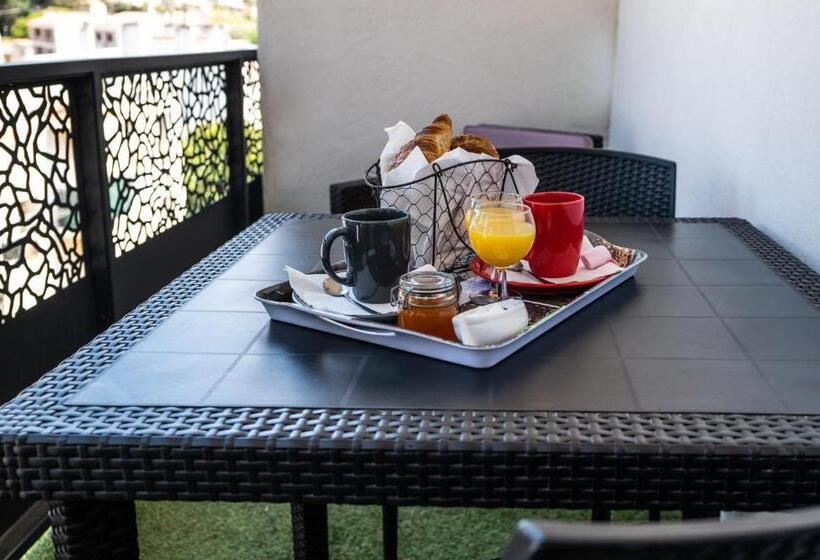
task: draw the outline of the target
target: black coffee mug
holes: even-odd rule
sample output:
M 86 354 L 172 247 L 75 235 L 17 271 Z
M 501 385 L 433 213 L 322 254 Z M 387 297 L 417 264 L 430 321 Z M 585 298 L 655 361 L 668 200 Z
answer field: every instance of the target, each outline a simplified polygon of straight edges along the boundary
M 332 229 L 325 235 L 321 248 L 322 265 L 326 273 L 339 283 L 352 287 L 354 297 L 359 301 L 373 303 L 389 303 L 391 289 L 398 284 L 399 279 L 409 268 L 411 251 L 409 214 L 401 210 L 390 208 L 370 208 L 347 212 L 342 217 L 342 227 Z M 344 250 L 347 269 L 345 276 L 339 276 L 332 268 L 330 257 L 332 243 L 339 237 L 344 238 Z

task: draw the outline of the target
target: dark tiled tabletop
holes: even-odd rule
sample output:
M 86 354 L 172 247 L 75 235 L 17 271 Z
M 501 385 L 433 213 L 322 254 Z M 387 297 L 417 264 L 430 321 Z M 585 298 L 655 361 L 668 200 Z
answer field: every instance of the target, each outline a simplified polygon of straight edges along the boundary
M 590 224 L 589 228 L 615 242 L 645 250 L 650 257 L 632 280 L 490 370 L 474 370 L 268 320 L 252 294 L 260 288 L 285 279 L 284 264 L 308 271 L 318 265 L 318 240 L 337 220 L 288 222 L 256 246 L 73 398 L 73 404 L 255 406 L 530 410 L 688 412 L 820 413 L 820 313 L 762 262 L 726 226 L 711 223 L 639 224 Z

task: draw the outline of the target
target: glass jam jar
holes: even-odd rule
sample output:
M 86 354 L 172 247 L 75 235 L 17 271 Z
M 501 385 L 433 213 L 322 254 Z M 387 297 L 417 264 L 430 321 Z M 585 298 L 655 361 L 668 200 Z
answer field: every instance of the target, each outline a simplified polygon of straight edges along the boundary
M 417 271 L 404 274 L 400 279 L 398 288 L 394 288 L 394 302 L 398 307 L 398 324 L 403 328 L 449 340 L 456 340 L 452 319 L 458 312 L 459 290 L 457 280 L 452 274 L 434 271 Z

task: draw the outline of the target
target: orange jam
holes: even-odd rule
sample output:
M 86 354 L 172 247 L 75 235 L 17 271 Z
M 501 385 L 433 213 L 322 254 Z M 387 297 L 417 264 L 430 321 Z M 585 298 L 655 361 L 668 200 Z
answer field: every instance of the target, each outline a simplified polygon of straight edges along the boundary
M 448 340 L 456 340 L 452 319 L 458 312 L 458 287 L 454 276 L 448 273 L 436 272 L 410 272 L 401 277 L 398 289 L 398 325 L 404 328 Z

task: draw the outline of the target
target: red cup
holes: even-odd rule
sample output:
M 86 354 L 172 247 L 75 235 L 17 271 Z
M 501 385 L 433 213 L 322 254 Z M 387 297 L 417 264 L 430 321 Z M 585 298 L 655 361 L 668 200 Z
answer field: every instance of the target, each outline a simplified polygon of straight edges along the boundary
M 573 275 L 578 267 L 584 232 L 584 197 L 576 193 L 555 191 L 527 194 L 522 201 L 531 209 L 536 228 L 536 234 L 533 246 L 526 258 L 533 273 L 548 278 L 556 278 Z

